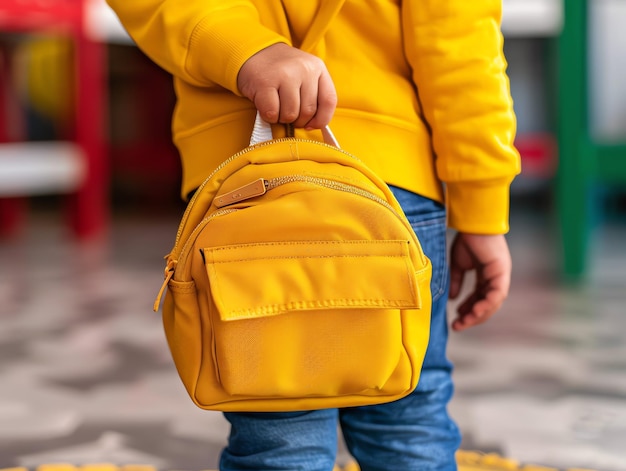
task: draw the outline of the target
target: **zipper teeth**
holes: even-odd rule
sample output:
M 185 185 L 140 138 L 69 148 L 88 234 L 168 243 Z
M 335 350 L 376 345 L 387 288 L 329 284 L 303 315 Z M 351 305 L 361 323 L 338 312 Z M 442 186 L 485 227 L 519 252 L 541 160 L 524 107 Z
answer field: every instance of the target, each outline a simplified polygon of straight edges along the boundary
M 298 139 L 291 137 L 286 137 L 262 142 L 246 148 L 230 157 L 224 161 L 217 167 L 213 171 L 202 183 L 195 192 L 187 206 L 187 207 L 183 215 L 176 235 L 173 252 L 178 244 L 183 230 L 197 196 L 201 193 L 201 191 L 208 182 L 215 174 L 234 160 L 241 156 L 246 154 L 251 151 L 277 142 L 293 141 L 305 143 L 311 143 L 331 148 L 338 151 L 351 158 L 359 162 L 361 161 L 355 156 L 347 152 L 340 148 L 327 144 L 323 142 L 314 140 Z
M 410 224 L 396 209 L 385 200 L 368 191 L 346 183 L 340 182 L 334 180 L 317 177 L 298 175 L 286 175 L 288 176 L 277 177 L 267 180 L 266 187 L 268 191 L 284 184 L 296 182 L 305 182 L 326 187 L 332 189 L 355 194 L 369 199 L 380 204 L 392 212 L 402 223 L 409 231 L 415 242 L 418 241 Z
M 267 190 L 269 190 L 288 183 L 299 182 L 306 182 L 326 187 L 332 189 L 348 192 L 362 196 L 374 201 L 384 206 L 391 211 L 397 216 L 400 217 L 395 208 L 392 206 L 385 200 L 368 191 L 346 183 L 340 182 L 334 180 L 317 177 L 298 175 L 286 175 L 288 176 L 277 177 L 267 180 Z
M 231 208 L 227 209 L 223 209 L 216 211 L 203 219 L 194 229 L 187 240 L 183 246 L 179 255 L 178 260 L 183 263 L 176 266 L 177 269 L 184 264 L 186 254 L 196 237 L 198 232 L 212 220 L 213 218 L 237 211 L 237 209 Z

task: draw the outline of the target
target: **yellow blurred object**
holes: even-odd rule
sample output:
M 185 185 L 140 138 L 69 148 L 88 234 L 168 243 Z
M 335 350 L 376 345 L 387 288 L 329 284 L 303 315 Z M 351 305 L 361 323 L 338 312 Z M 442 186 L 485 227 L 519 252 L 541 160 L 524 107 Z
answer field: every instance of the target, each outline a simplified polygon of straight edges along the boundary
M 87 464 L 84 464 L 75 471 L 158 471 L 157 468 L 151 465 L 135 464 L 122 465 L 120 466 L 110 463 L 91 463 Z
M 59 121 L 64 124 L 74 116 L 75 96 L 74 45 L 70 38 L 59 36 L 41 37 L 33 36 L 20 44 L 17 53 L 21 67 L 17 72 L 19 78 L 17 85 L 25 100 L 27 100 L 31 107 L 43 116 L 54 121 Z
M 36 471 L 78 471 L 77 467 L 71 464 L 67 463 L 53 463 L 51 464 L 45 464 L 39 465 L 36 469 Z
M 483 456 L 482 460 L 482 464 L 489 467 L 492 467 L 504 470 L 512 470 L 514 471 L 519 469 L 519 462 L 515 460 L 502 457 L 494 453 L 490 453 Z
M 343 471 L 360 471 L 360 469 L 359 465 L 355 462 L 351 462 L 351 463 L 346 464 L 342 470 Z
M 90 464 L 85 464 L 80 467 L 79 471 L 119 471 L 119 467 L 113 464 L 107 463 L 88 463 Z
M 459 450 L 456 455 L 458 467 L 458 471 L 560 471 L 556 468 L 528 464 L 521 466 L 517 460 L 509 459 L 493 453 L 485 453 L 473 451 Z M 566 471 L 593 471 L 595 470 L 571 468 Z
M 456 453 L 458 468 L 459 471 L 520 471 L 519 464 L 516 460 L 508 459 L 494 453 L 485 454 L 480 452 L 466 451 L 461 450 Z

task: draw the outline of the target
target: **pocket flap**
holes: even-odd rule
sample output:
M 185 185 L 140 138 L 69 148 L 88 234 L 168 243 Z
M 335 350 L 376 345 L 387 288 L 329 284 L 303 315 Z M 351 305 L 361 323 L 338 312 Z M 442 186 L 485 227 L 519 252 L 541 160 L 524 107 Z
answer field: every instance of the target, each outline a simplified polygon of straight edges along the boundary
M 408 241 L 322 241 L 282 242 L 225 246 L 203 250 L 211 293 L 222 320 L 234 320 L 270 316 L 295 311 L 329 309 L 365 309 L 420 308 L 420 301 L 415 271 L 409 255 Z

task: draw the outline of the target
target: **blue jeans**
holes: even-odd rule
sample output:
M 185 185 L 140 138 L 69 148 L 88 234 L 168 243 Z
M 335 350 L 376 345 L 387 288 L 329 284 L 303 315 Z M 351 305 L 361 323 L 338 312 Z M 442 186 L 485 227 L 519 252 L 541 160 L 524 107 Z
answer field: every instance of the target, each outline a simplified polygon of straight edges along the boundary
M 452 395 L 451 365 L 446 357 L 447 329 L 446 310 L 448 290 L 448 270 L 446 258 L 446 225 L 445 208 L 436 202 L 399 188 L 392 188 L 433 265 L 431 288 L 433 298 L 430 340 L 418 387 L 412 394 L 395 402 L 363 407 L 282 413 L 225 413 L 231 429 L 228 445 L 221 455 L 220 471 L 262 470 L 267 471 L 329 471 L 333 469 L 337 448 L 337 426 L 339 422 L 348 449 L 358 462 L 362 471 L 385 471 L 389 470 L 420 471 L 425 470 L 456 471 L 455 453 L 460 443 L 459 429 L 447 414 L 447 404 Z

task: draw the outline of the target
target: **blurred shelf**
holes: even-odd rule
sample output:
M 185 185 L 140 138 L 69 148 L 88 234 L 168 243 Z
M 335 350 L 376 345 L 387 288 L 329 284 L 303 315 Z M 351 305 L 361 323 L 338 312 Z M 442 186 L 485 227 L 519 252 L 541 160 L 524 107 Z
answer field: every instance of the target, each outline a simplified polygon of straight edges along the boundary
M 0 0 L 0 30 L 9 36 L 0 45 L 2 65 L 0 72 L 0 195 L 3 199 L 0 209 L 0 236 L 11 236 L 18 232 L 20 220 L 19 213 L 24 209 L 17 200 L 31 195 L 59 193 L 67 193 L 72 197 L 67 199 L 68 221 L 77 237 L 83 239 L 104 234 L 108 221 L 108 165 L 104 138 L 107 116 L 107 64 L 106 49 L 101 41 L 91 40 L 86 34 L 86 3 L 94 0 Z M 46 34 L 50 32 L 66 35 L 73 42 L 74 86 L 71 100 L 75 108 L 75 117 L 72 127 L 73 142 L 23 142 L 26 137 L 20 124 L 24 119 L 16 90 L 19 80 L 15 80 L 16 64 L 19 60 L 11 42 L 11 34 Z
M 90 39 L 109 43 L 132 44 L 132 41 L 121 24 L 118 18 L 114 12 L 108 5 L 105 0 L 86 0 L 86 5 L 84 22 L 86 30 L 86 34 Z
M 506 37 L 553 37 L 558 35 L 562 29 L 563 21 L 563 0 L 503 0 L 503 9 L 502 28 L 503 32 Z
M 75 143 L 60 141 L 51 142 L 27 142 L 3 143 L 0 147 L 0 197 L 14 197 L 61 193 L 70 193 L 76 191 L 85 180 L 85 159 L 79 147 Z

